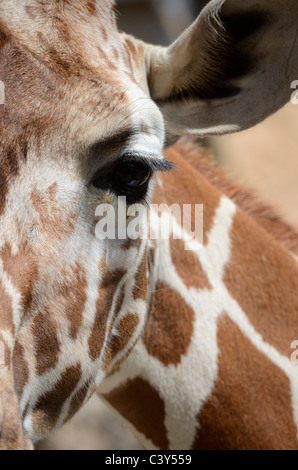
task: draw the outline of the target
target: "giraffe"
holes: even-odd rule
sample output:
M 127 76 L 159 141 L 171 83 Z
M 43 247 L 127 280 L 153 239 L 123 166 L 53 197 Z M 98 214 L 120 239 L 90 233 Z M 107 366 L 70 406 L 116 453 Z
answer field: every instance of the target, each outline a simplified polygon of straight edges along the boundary
M 212 0 L 189 29 L 169 48 L 147 45 L 117 30 L 112 0 L 0 0 L 0 79 L 5 88 L 5 103 L 0 108 L 0 307 L 0 340 L 5 349 L 5 365 L 0 366 L 0 449 L 31 449 L 33 444 L 71 419 L 95 391 L 120 414 L 147 448 L 173 449 L 244 448 L 298 448 L 298 373 L 289 356 L 298 331 L 298 269 L 297 264 L 298 238 L 291 229 L 245 191 L 230 184 L 197 148 L 176 142 L 183 135 L 224 134 L 252 126 L 282 107 L 291 97 L 290 85 L 297 76 L 297 1 L 262 1 Z M 150 210 L 150 203 L 204 203 L 204 242 L 197 249 L 186 250 L 189 240 L 185 233 L 179 241 L 173 235 L 167 240 L 99 240 L 96 236 L 96 209 L 101 203 L 115 206 L 118 195 L 126 197 L 130 208 L 138 202 Z M 164 216 L 158 213 L 152 220 L 153 229 Z M 146 234 L 149 228 L 144 218 L 140 228 Z

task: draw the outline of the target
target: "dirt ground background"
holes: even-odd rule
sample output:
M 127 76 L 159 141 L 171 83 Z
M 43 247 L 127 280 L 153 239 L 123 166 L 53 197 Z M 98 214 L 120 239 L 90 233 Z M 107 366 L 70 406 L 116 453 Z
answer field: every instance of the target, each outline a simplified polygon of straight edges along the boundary
M 298 106 L 290 104 L 261 124 L 250 130 L 231 136 L 212 138 L 209 142 L 220 165 L 224 167 L 235 181 L 240 182 L 253 189 L 265 201 L 274 206 L 279 213 L 298 230 Z M 95 396 L 72 422 L 36 447 L 41 450 L 70 450 L 74 449 L 89 450 L 134 450 L 142 448 L 118 418 L 113 415 Z M 177 3 L 176 22 L 173 23 L 173 12 L 171 8 L 171 16 L 165 16 L 169 9 L 169 1 L 165 0 L 162 21 L 160 21 L 160 11 L 153 8 L 149 1 L 129 2 L 123 1 L 118 5 L 122 13 L 120 26 L 127 31 L 134 33 L 147 40 L 151 39 L 155 42 L 166 43 L 170 37 L 184 28 L 185 24 L 199 9 L 199 1 L 190 3 L 184 12 L 184 16 L 179 14 L 178 1 L 172 0 L 172 6 Z M 171 23 L 168 27 L 164 25 Z M 291 92 L 289 88 L 289 97 Z
M 224 136 L 211 139 L 209 140 L 220 165 L 226 168 L 230 176 L 235 180 L 242 183 L 247 187 L 254 189 L 261 199 L 271 204 L 282 217 L 298 230 L 298 106 L 290 103 L 273 116 L 252 129 L 230 136 Z

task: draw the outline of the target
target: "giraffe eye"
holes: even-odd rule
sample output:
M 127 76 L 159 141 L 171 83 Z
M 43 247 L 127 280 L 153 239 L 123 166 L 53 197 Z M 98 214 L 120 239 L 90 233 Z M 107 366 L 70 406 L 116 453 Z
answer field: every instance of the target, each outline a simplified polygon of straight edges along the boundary
M 131 161 L 133 160 L 126 161 L 124 160 L 113 168 L 109 173 L 102 173 L 94 178 L 92 182 L 93 186 L 99 189 L 107 189 L 113 191 L 118 196 L 126 196 L 129 203 L 135 203 L 143 199 L 147 192 L 149 181 L 153 173 L 150 167 L 145 163 L 138 161 Z
M 152 174 L 150 168 L 144 164 L 140 162 L 124 162 L 115 169 L 114 176 L 114 182 L 116 187 L 125 194 L 126 193 L 130 193 L 138 191 L 146 185 L 147 186 L 149 180 Z

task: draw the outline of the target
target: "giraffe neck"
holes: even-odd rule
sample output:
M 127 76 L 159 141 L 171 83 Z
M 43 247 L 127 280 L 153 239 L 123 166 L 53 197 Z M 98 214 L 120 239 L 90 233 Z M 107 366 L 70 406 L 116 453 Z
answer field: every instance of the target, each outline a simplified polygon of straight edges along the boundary
M 297 449 L 298 403 L 297 369 L 291 362 L 291 346 L 296 339 L 295 334 L 298 330 L 298 269 L 294 257 L 262 227 L 270 223 L 257 210 L 257 223 L 211 184 L 174 149 L 167 156 L 176 163 L 176 173 L 163 178 L 157 186 L 155 198 L 159 203 L 173 204 L 179 197 L 182 204 L 204 203 L 204 245 L 198 252 L 186 251 L 184 240 L 159 241 L 154 248 L 151 270 L 153 292 L 149 308 L 148 320 L 142 337 L 122 366 L 106 379 L 99 391 L 104 400 L 126 420 L 145 447 L 167 449 L 233 449 L 256 448 Z M 286 244 L 285 232 L 281 240 Z M 296 238 L 291 234 L 292 243 Z

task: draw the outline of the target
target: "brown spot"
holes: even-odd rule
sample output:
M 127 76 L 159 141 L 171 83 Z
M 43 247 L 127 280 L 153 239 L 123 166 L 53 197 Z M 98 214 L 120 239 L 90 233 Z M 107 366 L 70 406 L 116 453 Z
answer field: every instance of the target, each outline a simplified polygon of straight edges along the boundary
M 149 354 L 160 360 L 163 364 L 167 366 L 171 364 L 177 365 L 181 362 L 181 357 L 186 354 L 191 341 L 193 332 L 194 312 L 185 302 L 178 292 L 163 283 L 156 284 L 156 291 L 143 337 L 143 341 Z
M 125 61 L 126 65 L 129 70 L 133 70 L 136 68 L 141 71 L 144 63 L 144 46 L 142 43 L 138 43 L 133 40 L 131 40 L 131 38 L 126 36 L 124 41 L 123 44 L 127 55 L 123 57 Z
M 101 30 L 101 32 L 104 42 L 107 42 L 108 40 L 108 35 L 107 31 L 105 27 L 102 27 Z
M 175 240 L 171 237 L 170 241 L 172 261 L 175 267 L 176 272 L 186 286 L 186 287 L 190 288 L 192 287 L 198 289 L 211 289 L 212 288 L 205 273 L 202 268 L 199 260 L 192 251 L 186 250 L 185 244 L 183 240 Z
M 106 64 L 108 60 L 109 60 L 107 55 L 105 51 L 99 46 L 97 46 L 97 49 L 101 59 L 102 59 Z
M 55 183 L 45 191 L 41 192 L 36 190 L 31 193 L 31 201 L 39 217 L 38 221 L 39 225 L 39 230 L 43 233 L 49 235 L 50 233 L 54 237 L 59 240 L 63 237 L 68 236 L 74 231 L 75 227 L 76 217 L 74 214 L 70 214 L 69 211 L 57 197 L 57 191 L 58 185 Z
M 165 418 L 165 408 L 164 403 L 156 390 L 152 388 L 150 384 L 141 378 L 137 378 L 133 380 L 128 380 L 125 384 L 120 386 L 108 394 L 103 396 L 111 405 L 115 409 L 141 433 L 153 442 L 153 444 L 162 450 L 166 450 L 170 447 L 164 422 Z
M 1 25 L 0 28 L 0 48 L 1 48 L 5 45 L 8 40 L 8 38 L 7 34 L 4 30 L 3 25 Z
M 225 274 L 224 281 L 229 291 L 244 311 L 252 324 L 265 340 L 276 348 L 285 356 L 289 356 L 294 333 L 298 331 L 298 264 L 288 252 L 250 219 L 239 211 L 236 215 L 231 235 L 232 243 L 232 255 Z
M 83 385 L 75 395 L 72 400 L 70 406 L 68 415 L 64 423 L 68 422 L 81 408 L 85 401 L 89 393 L 90 393 L 91 383 L 88 381 Z
M 27 246 L 21 246 L 16 254 L 12 254 L 11 248 L 9 245 L 5 245 L 1 251 L 0 256 L 2 257 L 4 270 L 8 275 L 13 284 L 20 294 L 22 298 L 21 303 L 25 312 L 30 307 L 32 300 L 32 295 L 34 286 L 37 279 L 38 273 L 37 263 L 35 258 Z
M 107 320 L 112 306 L 114 295 L 119 283 L 125 274 L 125 271 L 119 270 L 110 273 L 106 265 L 102 268 L 103 276 L 99 288 L 99 294 L 97 302 L 95 320 L 92 329 L 88 344 L 89 344 L 89 356 L 94 361 L 99 357 L 104 343 L 105 337 Z
M 183 204 L 190 204 L 192 209 L 191 224 L 191 231 L 195 232 L 195 216 L 194 212 L 196 204 L 204 204 L 204 225 L 203 229 L 204 235 L 204 244 L 208 244 L 208 236 L 213 226 L 213 220 L 221 198 L 221 194 L 204 179 L 192 166 L 187 163 L 181 155 L 172 148 L 165 155 L 167 160 L 171 161 L 176 165 L 174 171 L 164 174 L 160 174 L 159 178 L 162 184 L 162 190 L 157 182 L 154 198 L 154 204 L 166 204 L 170 206 L 177 203 L 177 194 L 179 194 L 179 205 L 181 209 L 181 215 L 183 212 Z
M 1 312 L 0 321 L 0 328 L 3 329 L 10 331 L 14 336 L 15 331 L 15 327 L 14 323 L 12 305 L 12 301 L 10 297 L 7 293 L 3 286 L 2 280 L 0 280 L 0 308 Z
M 113 49 L 112 47 L 112 51 L 114 58 L 114 59 L 116 62 L 119 61 L 120 55 L 117 49 L 114 47 Z
M 127 313 L 120 321 L 118 327 L 118 335 L 111 338 L 107 348 L 103 362 L 103 370 L 107 371 L 111 363 L 116 356 L 128 346 L 131 340 L 137 329 L 139 322 L 139 317 L 135 314 Z
M 36 372 L 38 375 L 42 375 L 57 365 L 59 359 L 60 345 L 57 335 L 57 328 L 51 319 L 50 311 L 46 310 L 37 314 L 33 321 L 32 329 L 34 340 L 34 346 L 36 362 Z
M 95 15 L 97 12 L 97 0 L 80 0 L 80 2 L 75 3 L 71 0 L 62 0 L 65 5 L 69 5 L 72 8 L 76 8 L 80 10 L 81 9 L 83 13 L 85 10 L 92 15 Z
M 97 0 L 87 0 L 83 3 L 85 4 L 88 11 L 91 15 L 95 15 L 97 12 L 97 8 L 96 3 L 97 5 Z
M 87 277 L 85 268 L 83 267 L 81 263 L 75 263 L 77 264 L 70 269 L 70 272 L 66 271 L 62 272 L 62 278 L 64 278 L 63 282 L 59 284 L 55 298 L 55 303 L 60 302 L 61 315 L 65 314 L 69 321 L 70 327 L 70 337 L 75 340 L 77 337 L 82 324 L 84 310 L 87 299 Z
M 129 249 L 134 248 L 138 250 L 139 250 L 141 246 L 141 241 L 140 239 L 134 240 L 130 239 L 132 238 L 128 238 L 122 243 L 121 248 L 121 249 L 126 250 L 131 250 Z
M 19 165 L 16 153 L 12 148 L 6 151 L 0 152 L 0 165 L 1 169 L 0 176 L 0 217 L 3 213 L 5 208 L 7 192 L 8 192 L 9 186 L 15 179 L 18 173 L 19 169 Z
M 253 192 L 231 182 L 222 169 L 216 167 L 215 163 L 209 150 L 198 146 L 190 142 L 181 140 L 175 146 L 175 148 L 191 166 L 203 176 L 215 187 L 231 199 L 244 211 L 268 232 L 278 241 L 282 243 L 286 248 L 298 254 L 298 234 L 294 232 L 292 228 L 279 217 L 272 208 L 260 202 Z
M 116 71 L 118 70 L 117 65 L 113 62 L 111 61 L 113 60 L 106 59 L 105 62 L 106 62 L 106 66 L 107 66 L 109 70 L 113 70 Z
M 288 379 L 280 369 L 271 362 L 268 358 L 258 351 L 231 320 L 225 316 L 220 320 L 218 328 L 219 361 L 219 373 L 215 387 L 211 395 L 205 404 L 198 418 L 199 424 L 198 434 L 193 449 L 240 450 L 263 450 L 298 449 L 297 430 L 293 420 L 293 414 L 290 385 Z
M 74 391 L 80 380 L 82 375 L 80 363 L 77 365 L 67 368 L 53 389 L 42 396 L 38 401 L 32 414 L 33 429 L 37 429 L 40 432 L 47 433 L 55 426 L 59 417 L 64 403 Z
M 39 9 L 32 5 L 27 5 L 26 4 L 25 9 L 29 17 L 33 20 L 35 20 L 39 13 Z
M 16 387 L 19 398 L 21 398 L 25 387 L 28 382 L 29 378 L 29 368 L 26 360 L 24 354 L 24 348 L 17 339 L 14 349 L 13 366 Z
M 3 355 L 2 357 L 3 351 L 4 353 L 4 365 L 9 366 L 10 366 L 11 362 L 12 350 L 11 348 L 4 339 L 2 331 L 0 331 L 0 349 L 1 359 L 2 359 Z M 2 361 L 1 361 L 0 366 L 3 365 Z

